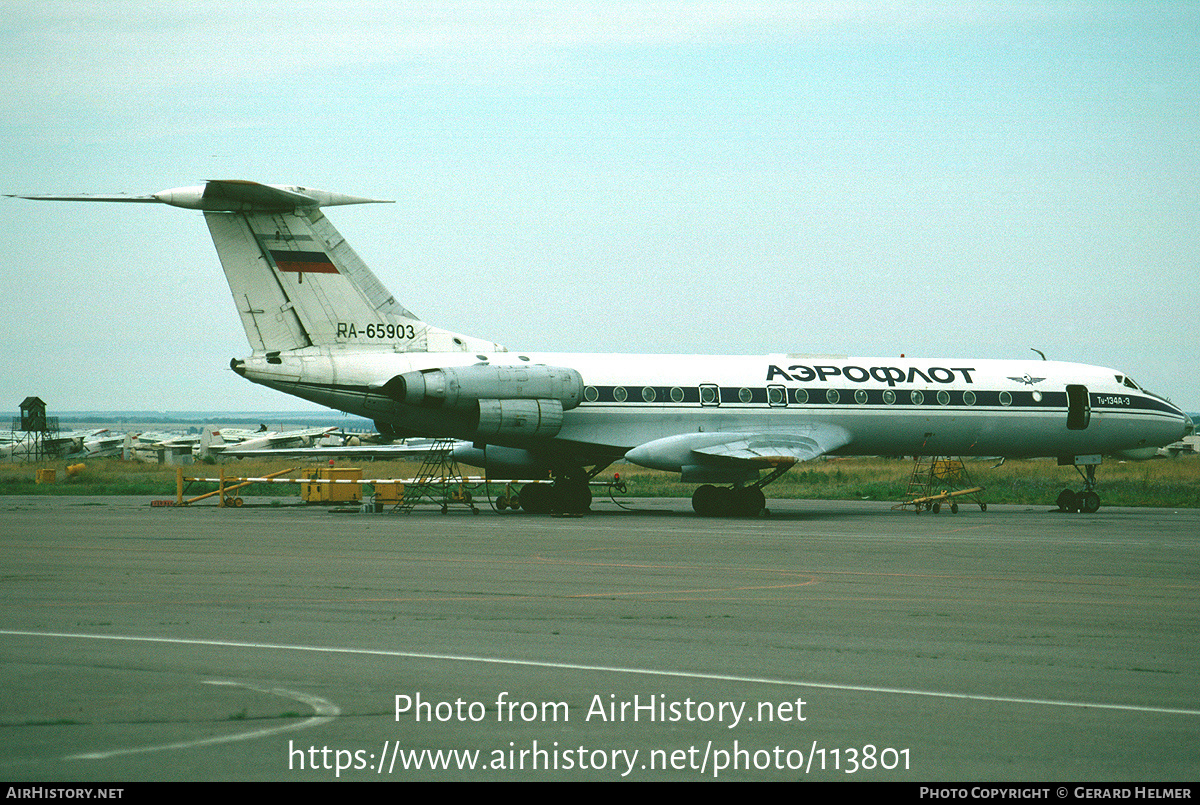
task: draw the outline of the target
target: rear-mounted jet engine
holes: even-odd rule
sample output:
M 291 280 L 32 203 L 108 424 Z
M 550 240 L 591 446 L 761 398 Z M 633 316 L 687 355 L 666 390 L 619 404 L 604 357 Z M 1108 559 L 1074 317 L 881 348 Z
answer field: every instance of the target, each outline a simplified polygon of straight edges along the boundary
M 583 378 L 575 369 L 547 366 L 501 366 L 478 364 L 469 366 L 423 370 L 397 375 L 383 385 L 383 391 L 394 400 L 410 406 L 463 412 L 476 418 L 476 432 L 482 436 L 530 436 L 553 437 L 562 429 L 562 411 L 574 409 L 583 400 Z

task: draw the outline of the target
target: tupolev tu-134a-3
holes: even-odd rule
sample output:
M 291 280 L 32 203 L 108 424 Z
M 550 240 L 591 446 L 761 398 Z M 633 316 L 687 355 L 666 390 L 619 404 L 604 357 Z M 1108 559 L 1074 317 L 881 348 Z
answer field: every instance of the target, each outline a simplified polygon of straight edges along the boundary
M 430 325 L 399 303 L 325 218 L 321 208 L 377 201 L 307 188 L 240 181 L 213 181 L 144 196 L 21 196 L 42 200 L 160 203 L 203 211 L 253 352 L 230 362 L 233 370 L 250 381 L 374 421 L 381 434 L 457 438 L 456 459 L 486 469 L 492 477 L 543 477 L 554 481 L 526 484 L 520 492 L 521 507 L 533 512 L 582 512 L 590 507 L 589 479 L 618 459 L 681 474 L 683 481 L 701 484 L 693 496 L 693 508 L 702 515 L 755 515 L 764 507 L 763 487 L 797 463 L 826 455 L 1050 456 L 1088 468 L 1084 490 L 1074 494 L 1074 507 L 1093 512 L 1099 505 L 1093 470 L 1100 454 L 1142 459 L 1193 431 L 1191 419 L 1171 402 L 1143 389 L 1123 371 L 1074 363 L 1034 360 L 868 358 L 793 354 L 750 357 L 686 355 L 569 354 L 520 351 Z

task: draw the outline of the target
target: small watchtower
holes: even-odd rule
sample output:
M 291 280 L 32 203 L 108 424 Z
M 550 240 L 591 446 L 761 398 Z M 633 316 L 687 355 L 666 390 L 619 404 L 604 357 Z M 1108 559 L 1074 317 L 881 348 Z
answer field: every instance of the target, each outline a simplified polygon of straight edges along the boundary
M 20 405 L 20 417 L 13 419 L 12 426 L 10 458 L 14 461 L 40 461 L 50 457 L 50 447 L 59 437 L 59 425 L 58 418 L 48 416 L 46 403 L 36 396 L 29 396 Z
M 21 416 L 19 430 L 26 432 L 41 432 L 46 430 L 47 417 L 46 412 L 46 403 L 36 396 L 29 396 L 20 405 Z

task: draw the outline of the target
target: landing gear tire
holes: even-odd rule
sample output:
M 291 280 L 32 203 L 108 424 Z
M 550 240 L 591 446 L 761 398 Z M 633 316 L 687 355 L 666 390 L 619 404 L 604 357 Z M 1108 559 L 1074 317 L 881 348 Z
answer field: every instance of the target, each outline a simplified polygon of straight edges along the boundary
M 1079 495 L 1073 491 L 1065 488 L 1056 499 L 1056 503 L 1060 511 L 1067 512 L 1077 512 L 1080 508 L 1080 504 Z
M 732 508 L 733 502 L 733 489 L 728 487 L 715 487 L 713 499 L 715 508 L 712 516 L 728 516 Z
M 694 491 L 692 498 L 692 505 L 694 510 L 698 515 L 707 517 L 716 516 L 717 512 L 716 506 L 717 488 L 711 485 L 706 484 L 699 487 Z
M 697 514 L 708 517 L 753 517 L 759 515 L 765 507 L 765 496 L 761 489 L 756 487 L 744 487 L 740 488 L 718 487 L 706 484 L 696 489 L 692 497 L 692 507 Z
M 541 483 L 530 483 L 521 488 L 519 499 L 520 507 L 530 514 L 546 514 L 551 512 L 553 503 L 553 489 L 549 484 Z
M 1087 513 L 1095 513 L 1100 507 L 1100 499 L 1097 493 L 1093 491 L 1080 492 L 1078 496 L 1079 507 L 1082 512 Z
M 592 498 L 591 492 L 586 478 L 572 478 L 556 481 L 553 487 L 554 495 L 553 510 L 567 514 L 582 514 L 589 511 Z
M 730 515 L 744 517 L 757 517 L 765 507 L 765 496 L 761 489 L 756 487 L 744 487 L 731 490 L 732 505 Z

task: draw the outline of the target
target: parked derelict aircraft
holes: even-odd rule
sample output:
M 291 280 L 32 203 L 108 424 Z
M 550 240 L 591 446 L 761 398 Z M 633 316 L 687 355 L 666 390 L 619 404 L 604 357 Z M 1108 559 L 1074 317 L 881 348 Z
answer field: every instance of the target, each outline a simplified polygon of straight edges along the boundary
M 700 483 L 691 501 L 700 515 L 757 514 L 765 505 L 762 488 L 796 463 L 825 455 L 926 455 L 1049 456 L 1088 468 L 1083 492 L 1067 493 L 1066 508 L 1098 509 L 1094 469 L 1101 453 L 1143 458 L 1190 432 L 1193 423 L 1180 409 L 1112 369 L 1063 362 L 881 358 L 788 354 L 757 357 L 527 353 L 431 326 L 399 304 L 321 213 L 321 207 L 377 201 L 295 186 L 272 186 L 243 181 L 212 181 L 144 196 L 23 196 L 48 200 L 154 202 L 203 211 L 252 349 L 250 357 L 230 361 L 232 370 L 254 382 L 375 421 L 381 433 L 454 438 L 473 443 L 456 451 L 459 460 L 488 469 L 494 477 L 553 477 L 553 483 L 527 484 L 520 493 L 522 507 L 530 511 L 584 511 L 591 505 L 587 480 L 621 457 L 640 465 L 680 473 L 684 481 Z
M 200 453 L 205 456 L 226 454 L 232 447 L 239 451 L 268 450 L 272 448 L 284 448 L 311 447 L 315 440 L 337 429 L 334 425 L 329 427 L 273 432 L 264 431 L 252 434 L 239 441 L 226 441 L 224 432 L 207 426 L 200 436 Z

